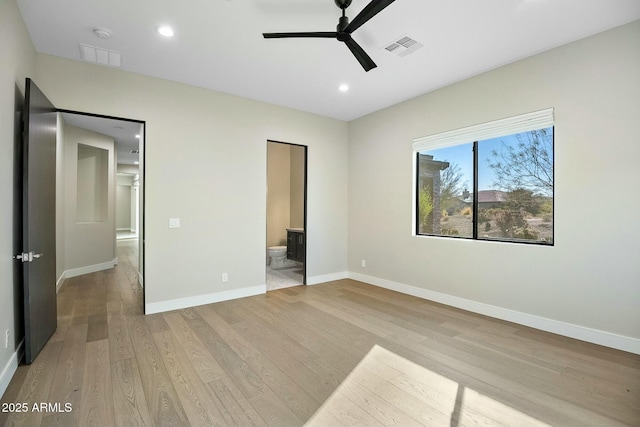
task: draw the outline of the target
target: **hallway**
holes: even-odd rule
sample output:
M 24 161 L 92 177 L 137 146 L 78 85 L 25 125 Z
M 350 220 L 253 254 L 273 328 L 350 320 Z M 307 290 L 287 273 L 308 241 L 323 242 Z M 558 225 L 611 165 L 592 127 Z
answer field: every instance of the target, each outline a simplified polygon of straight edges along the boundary
M 58 411 L 33 412 L 30 407 L 28 413 L 0 413 L 0 425 L 53 426 L 88 425 L 88 419 L 78 417 L 91 415 L 80 409 L 92 410 L 98 400 L 106 398 L 100 392 L 110 388 L 109 362 L 131 357 L 129 330 L 125 319 L 143 314 L 143 291 L 138 283 L 136 266 L 138 262 L 137 245 L 118 245 L 117 252 L 119 262 L 116 268 L 66 279 L 57 294 L 58 312 L 58 328 L 32 365 L 20 365 L 3 397 L 1 402 L 59 403 Z M 104 417 L 93 421 L 110 424 Z M 65 413 L 65 404 L 70 404 L 71 411 Z M 89 386 L 91 393 L 80 393 Z

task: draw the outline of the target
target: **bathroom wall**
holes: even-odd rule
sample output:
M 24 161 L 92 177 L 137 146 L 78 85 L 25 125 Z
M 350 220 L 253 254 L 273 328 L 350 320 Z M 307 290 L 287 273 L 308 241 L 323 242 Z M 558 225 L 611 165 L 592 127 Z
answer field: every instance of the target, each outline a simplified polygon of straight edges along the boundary
M 267 246 L 286 246 L 286 230 L 290 225 L 290 146 L 286 144 L 267 142 Z
M 289 227 L 294 228 L 304 228 L 304 189 L 305 147 L 292 145 L 290 147 L 290 218 Z
M 304 170 L 305 166 L 304 159 L 305 147 L 283 143 L 267 142 L 267 166 L 268 184 L 267 207 L 267 246 L 286 246 L 286 228 L 304 228 Z

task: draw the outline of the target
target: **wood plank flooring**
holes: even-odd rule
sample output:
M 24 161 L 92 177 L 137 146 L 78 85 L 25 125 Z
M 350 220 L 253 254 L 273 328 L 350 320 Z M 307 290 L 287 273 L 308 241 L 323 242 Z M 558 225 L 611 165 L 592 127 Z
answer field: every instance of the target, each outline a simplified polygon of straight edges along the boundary
M 142 315 L 142 291 L 137 283 L 134 246 L 123 246 L 118 248 L 120 264 L 114 269 L 66 280 L 58 295 L 58 330 L 32 365 L 20 366 L 0 403 L 27 403 L 28 412 L 0 412 L 0 426 L 253 426 L 409 425 L 458 426 L 477 425 L 640 426 L 640 357 L 485 317 L 349 280 L 277 290 L 264 295 L 148 316 Z M 42 403 L 50 404 L 42 410 L 33 410 Z

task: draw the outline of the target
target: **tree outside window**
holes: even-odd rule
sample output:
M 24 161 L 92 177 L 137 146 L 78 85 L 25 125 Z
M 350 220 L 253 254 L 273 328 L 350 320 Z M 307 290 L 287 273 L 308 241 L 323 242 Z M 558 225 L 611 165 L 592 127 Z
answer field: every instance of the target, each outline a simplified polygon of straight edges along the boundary
M 473 238 L 478 239 L 553 245 L 553 163 L 553 126 L 519 133 L 431 150 L 418 152 L 417 227 L 416 234 Z

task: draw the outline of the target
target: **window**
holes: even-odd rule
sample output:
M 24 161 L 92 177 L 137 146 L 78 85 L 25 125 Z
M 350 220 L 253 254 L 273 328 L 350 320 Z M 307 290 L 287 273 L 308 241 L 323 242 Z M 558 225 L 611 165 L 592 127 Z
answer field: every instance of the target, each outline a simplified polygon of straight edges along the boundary
M 549 109 L 414 140 L 413 146 L 415 155 L 415 190 L 414 231 L 416 235 L 424 235 L 549 245 L 553 245 L 554 167 L 554 142 L 553 109 Z

